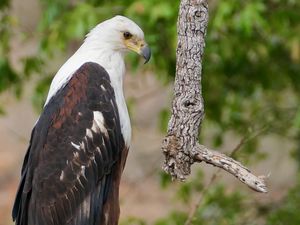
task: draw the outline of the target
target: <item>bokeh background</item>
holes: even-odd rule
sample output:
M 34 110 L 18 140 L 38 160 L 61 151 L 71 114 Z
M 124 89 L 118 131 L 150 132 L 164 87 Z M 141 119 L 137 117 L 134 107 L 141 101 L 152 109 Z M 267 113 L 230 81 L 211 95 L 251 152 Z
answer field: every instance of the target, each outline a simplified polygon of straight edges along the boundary
M 28 144 L 31 130 L 41 110 L 52 77 L 65 60 L 79 47 L 86 33 L 96 24 L 117 14 L 126 15 L 138 23 L 143 29 L 147 40 L 152 49 L 153 56 L 149 64 L 143 66 L 143 62 L 133 53 L 126 58 L 128 73 L 125 79 L 125 91 L 133 126 L 133 141 L 123 178 L 121 188 L 121 225 L 135 224 L 183 225 L 191 211 L 195 211 L 192 224 L 215 225 L 300 225 L 300 178 L 299 174 L 300 150 L 300 2 L 296 0 L 255 0 L 251 1 L 229 0 L 209 0 L 210 15 L 203 66 L 203 92 L 206 114 L 201 130 L 200 139 L 201 143 L 228 154 L 245 164 L 256 174 L 271 174 L 268 179 L 269 193 L 259 194 L 249 189 L 231 176 L 208 165 L 202 164 L 193 166 L 193 173 L 186 183 L 172 182 L 161 170 L 163 158 L 160 145 L 166 131 L 172 97 L 172 84 L 175 72 L 176 24 L 179 4 L 179 0 L 33 0 L 0 0 L 0 195 L 0 225 L 11 225 L 11 210 L 20 175 L 21 164 Z

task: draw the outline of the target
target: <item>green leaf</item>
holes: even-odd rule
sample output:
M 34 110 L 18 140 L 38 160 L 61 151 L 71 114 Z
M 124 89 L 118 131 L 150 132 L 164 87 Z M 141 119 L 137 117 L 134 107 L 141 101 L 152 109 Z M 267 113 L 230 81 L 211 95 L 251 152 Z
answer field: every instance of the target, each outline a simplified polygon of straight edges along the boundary
M 28 78 L 31 74 L 36 73 L 41 73 L 44 65 L 44 61 L 39 57 L 27 57 L 23 59 L 23 63 L 24 67 L 23 72 L 24 70 L 24 75 Z
M 0 78 L 0 92 L 2 92 L 10 87 L 19 83 L 20 82 L 21 82 L 20 78 L 16 71 L 12 67 L 10 63 L 7 59 L 1 59 L 0 57 L 0 69 L 1 73 Z

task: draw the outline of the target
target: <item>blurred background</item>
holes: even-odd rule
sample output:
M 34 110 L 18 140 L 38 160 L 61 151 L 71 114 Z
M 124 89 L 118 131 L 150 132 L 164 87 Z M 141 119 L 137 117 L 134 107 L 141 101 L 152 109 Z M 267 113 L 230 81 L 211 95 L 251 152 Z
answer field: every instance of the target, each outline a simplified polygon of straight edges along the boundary
M 255 0 L 251 1 L 229 0 L 209 0 L 210 15 L 203 66 L 203 79 L 202 83 L 206 114 L 201 129 L 200 140 L 203 144 L 228 154 L 245 164 L 256 174 L 271 174 L 268 179 L 269 193 L 259 194 L 251 190 L 226 173 L 203 163 L 193 166 L 193 173 L 186 183 L 171 182 L 169 177 L 161 171 L 163 155 L 160 149 L 162 139 L 166 131 L 172 97 L 172 88 L 175 70 L 176 28 L 179 0 L 51 0 L 0 0 L 0 210 L 0 225 L 11 225 L 11 210 L 20 176 L 21 165 L 27 148 L 31 130 L 41 111 L 51 79 L 59 68 L 81 44 L 86 33 L 99 22 L 118 14 L 128 16 L 139 24 L 145 32 L 145 37 L 152 49 L 153 56 L 149 64 L 143 66 L 143 62 L 134 54 L 130 54 L 126 59 L 128 73 L 125 79 L 125 91 L 133 126 L 133 141 L 123 178 L 121 188 L 121 225 L 133 224 L 178 225 L 184 224 L 188 217 L 194 217 L 191 224 L 216 225 L 277 225 L 300 225 L 300 220 L 300 104 L 300 0 Z

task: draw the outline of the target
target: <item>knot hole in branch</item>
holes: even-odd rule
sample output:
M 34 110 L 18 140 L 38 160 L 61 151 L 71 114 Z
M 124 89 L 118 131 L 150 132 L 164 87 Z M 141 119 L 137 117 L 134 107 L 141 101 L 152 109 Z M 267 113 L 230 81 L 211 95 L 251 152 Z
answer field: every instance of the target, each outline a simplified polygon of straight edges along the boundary
M 188 111 L 190 113 L 192 113 L 203 114 L 204 110 L 203 100 L 202 102 L 202 100 L 197 98 L 193 98 L 192 100 L 185 100 L 181 103 L 183 108 L 183 110 Z
M 191 100 L 187 100 L 183 102 L 183 106 L 186 108 L 193 107 L 191 106 L 195 106 L 196 103 L 194 102 L 189 101 Z
M 197 17 L 201 17 L 202 15 L 200 14 L 202 14 L 200 10 L 196 10 L 195 13 L 196 18 Z

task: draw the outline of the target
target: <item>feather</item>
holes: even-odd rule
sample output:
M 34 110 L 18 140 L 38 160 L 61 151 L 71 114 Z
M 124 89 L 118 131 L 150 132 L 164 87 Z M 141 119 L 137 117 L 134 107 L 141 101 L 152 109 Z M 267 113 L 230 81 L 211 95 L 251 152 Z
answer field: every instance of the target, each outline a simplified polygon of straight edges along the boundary
M 122 152 L 127 150 L 121 130 L 120 121 L 113 88 L 110 84 L 109 74 L 97 63 L 86 63 L 75 72 L 66 86 L 59 90 L 46 106 L 33 131 L 31 143 L 24 161 L 22 177 L 13 212 L 13 216 L 18 225 L 24 224 L 33 225 L 42 223 L 46 225 L 61 225 L 65 224 L 72 225 L 78 224 L 93 225 L 98 221 L 106 221 L 105 214 L 118 211 L 119 204 L 114 193 L 118 191 L 120 175 L 123 169 L 121 165 Z M 88 102 L 101 103 L 106 106 L 102 112 L 100 108 L 89 107 Z M 105 86 L 106 92 L 99 88 L 101 85 Z M 25 193 L 25 187 L 31 191 Z M 96 129 L 92 130 L 92 126 L 97 126 Z M 118 214 L 113 216 L 118 219 Z M 115 206 L 118 209 L 112 210 Z M 105 121 L 114 121 L 108 123 Z

